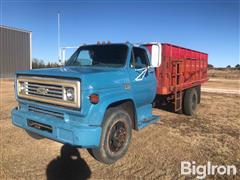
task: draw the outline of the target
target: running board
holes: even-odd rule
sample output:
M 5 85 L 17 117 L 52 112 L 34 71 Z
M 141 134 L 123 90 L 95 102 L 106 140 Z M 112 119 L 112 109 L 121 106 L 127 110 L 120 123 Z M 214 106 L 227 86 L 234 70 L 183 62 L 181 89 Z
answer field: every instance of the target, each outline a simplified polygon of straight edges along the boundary
M 152 117 L 148 119 L 144 119 L 143 123 L 148 123 L 154 121 L 156 121 L 160 119 L 160 117 L 158 116 L 153 115 Z
M 138 128 L 141 129 L 145 127 L 158 121 L 159 119 L 160 121 L 160 117 L 155 115 L 151 115 L 153 116 L 149 118 L 145 118 L 142 122 L 139 123 L 141 124 L 138 124 Z

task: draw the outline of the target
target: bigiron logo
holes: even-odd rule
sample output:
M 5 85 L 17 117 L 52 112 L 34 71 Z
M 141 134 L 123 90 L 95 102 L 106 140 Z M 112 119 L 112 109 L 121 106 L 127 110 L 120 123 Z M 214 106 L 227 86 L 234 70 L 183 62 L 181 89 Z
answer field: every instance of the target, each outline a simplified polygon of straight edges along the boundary
M 232 175 L 236 175 L 237 171 L 237 170 L 236 166 L 232 165 L 212 165 L 212 163 L 208 161 L 206 165 L 197 165 L 195 161 L 190 162 L 188 161 L 182 161 L 181 164 L 181 175 L 198 175 L 196 176 L 198 179 L 202 179 L 206 178 L 207 175 L 213 175 L 217 174 L 222 175 L 228 175 L 228 176 Z

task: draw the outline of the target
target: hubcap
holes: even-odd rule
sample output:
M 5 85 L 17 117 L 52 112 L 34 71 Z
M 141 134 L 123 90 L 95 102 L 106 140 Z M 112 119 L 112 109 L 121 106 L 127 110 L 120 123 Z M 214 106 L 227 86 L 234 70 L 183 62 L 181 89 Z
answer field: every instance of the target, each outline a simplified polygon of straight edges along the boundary
M 110 132 L 109 141 L 109 146 L 111 151 L 113 152 L 117 152 L 122 149 L 125 144 L 127 135 L 127 133 L 125 125 L 123 122 L 118 122 L 111 128 Z

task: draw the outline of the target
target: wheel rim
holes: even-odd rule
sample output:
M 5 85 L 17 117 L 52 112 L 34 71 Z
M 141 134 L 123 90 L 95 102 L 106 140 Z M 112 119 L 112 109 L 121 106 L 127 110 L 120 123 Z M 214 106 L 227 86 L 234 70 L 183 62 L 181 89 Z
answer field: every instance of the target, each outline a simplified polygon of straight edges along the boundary
M 197 99 L 195 93 L 192 97 L 192 110 L 195 110 L 196 109 Z
M 127 131 L 124 123 L 122 122 L 118 122 L 111 128 L 110 132 L 109 141 L 109 147 L 111 151 L 115 153 L 119 151 L 123 148 L 126 143 L 127 135 Z

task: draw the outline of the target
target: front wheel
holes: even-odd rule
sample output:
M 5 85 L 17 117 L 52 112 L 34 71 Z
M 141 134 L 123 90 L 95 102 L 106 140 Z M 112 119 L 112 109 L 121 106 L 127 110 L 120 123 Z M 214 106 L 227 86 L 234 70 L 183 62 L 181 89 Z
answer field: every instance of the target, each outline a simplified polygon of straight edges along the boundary
M 97 160 L 103 163 L 110 164 L 115 162 L 119 159 L 123 157 L 126 153 L 131 140 L 132 126 L 131 119 L 128 113 L 125 111 L 121 109 L 115 108 L 109 108 L 106 113 L 103 126 L 102 127 L 102 133 L 99 148 L 92 149 L 88 149 L 91 155 Z

